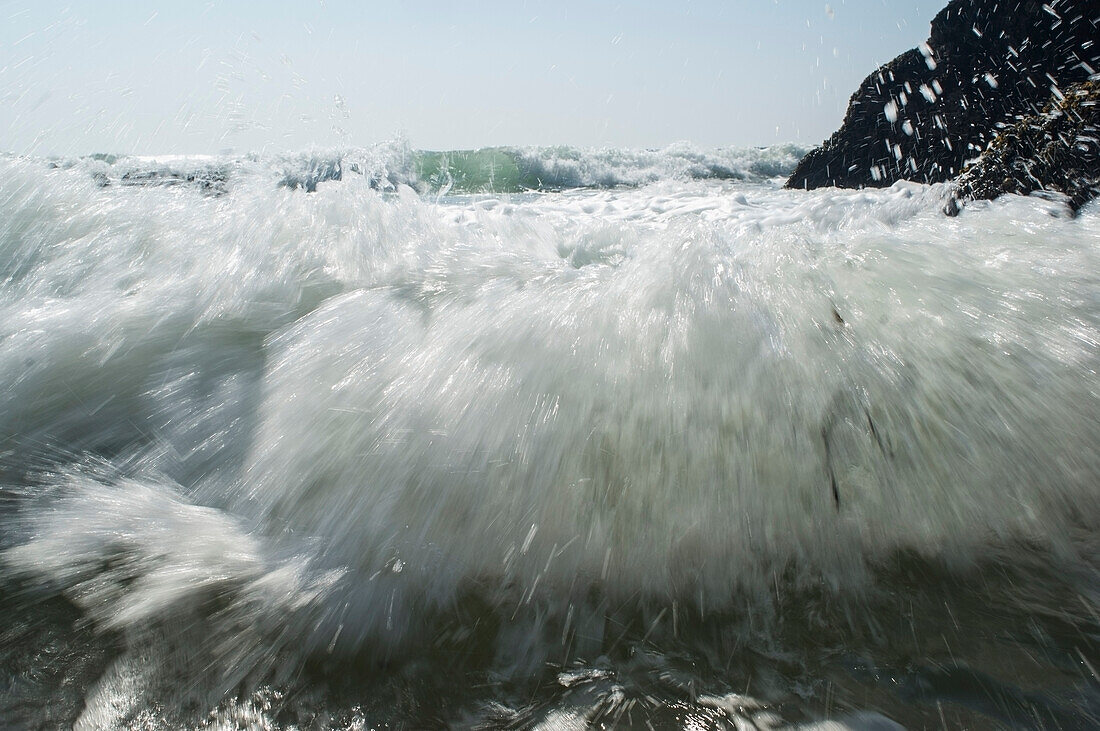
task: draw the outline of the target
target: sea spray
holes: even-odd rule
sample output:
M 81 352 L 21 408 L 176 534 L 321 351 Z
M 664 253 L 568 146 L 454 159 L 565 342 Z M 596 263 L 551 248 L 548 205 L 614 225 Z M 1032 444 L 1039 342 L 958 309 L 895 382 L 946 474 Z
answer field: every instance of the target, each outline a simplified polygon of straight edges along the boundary
M 586 680 L 550 685 L 591 689 L 616 676 L 676 678 L 682 652 L 693 669 L 667 700 L 697 683 L 733 691 L 713 669 L 737 657 L 736 648 L 789 644 L 792 606 L 826 614 L 833 602 L 863 601 L 864 614 L 848 621 L 903 642 L 876 597 L 894 595 L 913 560 L 946 567 L 929 592 L 951 585 L 957 608 L 970 600 L 955 582 L 979 565 L 1015 566 L 1041 593 L 1077 592 L 1086 603 L 1067 616 L 1084 623 L 1094 594 L 1100 411 L 1096 389 L 1100 232 L 1093 207 L 1071 221 L 1060 202 L 1010 197 L 942 217 L 943 188 L 901 184 L 881 191 L 782 191 L 770 182 L 663 179 L 642 187 L 439 198 L 349 173 L 306 190 L 278 184 L 283 162 L 258 158 L 233 170 L 220 196 L 196 186 L 101 186 L 82 164 L 53 168 L 33 159 L 0 160 L 0 345 L 4 574 L 19 612 L 61 596 L 84 617 L 88 647 L 121 642 L 127 665 L 88 671 L 106 687 L 131 687 L 130 705 L 111 724 L 124 725 L 151 708 L 184 707 L 180 688 L 208 687 L 200 706 L 237 687 L 285 687 L 297 667 L 324 663 L 501 673 L 520 682 L 581 661 Z M 603 714 L 628 709 L 609 686 L 586 702 Z M 764 695 L 788 694 L 800 671 L 785 668 Z M 20 702 L 33 706 L 54 691 L 32 685 Z M 996 598 L 1025 621 L 1009 585 Z M 15 654 L 37 651 L 28 634 L 12 641 Z M 543 690 L 542 713 L 566 712 Z M 813 647 L 810 630 L 796 630 L 798 647 Z M 1032 565 L 1037 551 L 1059 569 Z

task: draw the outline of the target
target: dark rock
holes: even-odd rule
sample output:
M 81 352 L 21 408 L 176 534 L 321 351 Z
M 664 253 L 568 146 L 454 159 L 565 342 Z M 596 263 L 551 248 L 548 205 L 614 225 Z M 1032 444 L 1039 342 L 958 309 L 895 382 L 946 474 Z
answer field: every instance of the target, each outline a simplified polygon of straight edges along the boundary
M 1051 97 L 1064 94 L 1064 89 L 1095 76 L 1100 67 L 1100 0 L 953 0 L 932 21 L 930 39 L 920 49 L 909 50 L 868 76 L 852 97 L 842 126 L 829 140 L 802 159 L 786 185 L 790 188 L 845 187 L 884 187 L 902 179 L 928 183 L 948 181 L 958 175 L 967 160 L 976 156 L 997 136 L 999 127 L 1012 125 L 1024 117 L 1038 115 Z
M 341 181 L 343 176 L 343 161 L 338 157 L 331 158 L 311 157 L 302 162 L 302 168 L 295 170 L 288 170 L 280 182 L 280 186 L 296 189 L 303 189 L 307 192 L 316 192 L 318 183 L 328 181 Z
M 999 132 L 979 158 L 965 169 L 958 179 L 955 194 L 962 199 L 992 199 L 1004 193 L 1028 194 L 1037 191 L 1052 191 L 1066 195 L 1070 208 L 1075 211 L 1100 193 L 1100 81 L 1090 81 L 1065 88 L 1061 97 L 1051 101 L 1041 114 L 1026 117 Z
M 213 168 L 205 170 L 189 171 L 183 171 L 164 168 L 157 169 L 133 170 L 124 174 L 119 180 L 120 184 L 124 186 L 167 187 L 182 185 L 192 185 L 211 195 L 221 195 L 227 192 L 226 187 L 228 176 L 224 170 Z M 97 178 L 97 184 L 104 188 L 107 183 Z

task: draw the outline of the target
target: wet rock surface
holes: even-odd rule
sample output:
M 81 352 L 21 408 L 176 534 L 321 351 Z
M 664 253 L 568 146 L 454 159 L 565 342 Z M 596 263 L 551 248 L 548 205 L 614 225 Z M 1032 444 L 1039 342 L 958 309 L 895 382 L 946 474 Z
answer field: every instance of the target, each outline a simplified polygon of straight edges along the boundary
M 961 199 L 992 199 L 1004 193 L 1027 194 L 1041 190 L 1064 194 L 1071 209 L 1076 210 L 1100 193 L 1100 81 L 1090 81 L 1067 88 L 1061 97 L 1050 103 L 1040 114 L 1026 117 L 1000 131 L 981 156 L 960 174 L 955 193 Z
M 181 171 L 164 168 L 149 170 L 137 170 L 125 173 L 118 181 L 122 186 L 165 187 L 180 185 L 191 185 L 210 195 L 221 195 L 227 192 L 228 173 L 224 170 L 214 168 L 195 171 Z M 102 188 L 110 184 L 109 178 L 101 173 L 95 180 Z
M 1100 0 L 953 0 L 932 21 L 930 39 L 919 48 L 905 52 L 867 77 L 852 97 L 842 126 L 830 139 L 803 158 L 786 184 L 789 188 L 850 187 L 886 187 L 901 179 L 929 183 L 951 181 L 1006 128 L 1041 115 L 1050 101 L 1059 102 L 1071 86 L 1096 79 L 1100 64 Z M 1059 159 L 1075 154 L 1069 144 Z
M 314 156 L 303 161 L 294 169 L 288 170 L 279 184 L 282 187 L 305 190 L 307 192 L 316 192 L 318 184 L 322 182 L 343 180 L 343 160 L 339 157 L 318 157 Z

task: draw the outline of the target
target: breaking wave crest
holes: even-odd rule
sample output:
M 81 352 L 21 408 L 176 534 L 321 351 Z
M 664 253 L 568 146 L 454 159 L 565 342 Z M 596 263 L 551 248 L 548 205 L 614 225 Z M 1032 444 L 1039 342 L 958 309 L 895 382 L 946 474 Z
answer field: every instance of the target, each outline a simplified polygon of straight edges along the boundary
M 682 142 L 658 150 L 594 149 L 571 147 L 505 147 L 450 151 L 416 151 L 402 139 L 368 147 L 285 155 L 128 157 L 105 154 L 53 163 L 59 166 L 85 168 L 100 185 L 143 186 L 163 187 L 185 185 L 220 195 L 243 178 L 267 177 L 285 186 L 315 191 L 318 184 L 350 177 L 364 177 L 373 188 L 391 191 L 404 184 L 422 193 L 508 193 L 589 188 L 635 187 L 663 180 L 761 180 L 789 175 L 806 149 L 789 143 L 765 148 L 724 148 L 704 150 Z

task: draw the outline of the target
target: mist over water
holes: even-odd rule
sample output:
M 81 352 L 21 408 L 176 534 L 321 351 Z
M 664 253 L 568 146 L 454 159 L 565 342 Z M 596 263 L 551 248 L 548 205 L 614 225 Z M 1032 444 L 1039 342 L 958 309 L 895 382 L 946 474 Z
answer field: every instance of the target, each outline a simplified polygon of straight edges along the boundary
M 779 727 L 838 719 L 854 728 L 982 723 L 1087 728 L 1099 721 L 1096 521 L 1100 514 L 1100 217 L 1094 203 L 1072 218 L 1061 201 L 1009 196 L 942 216 L 943 187 L 903 184 L 877 191 L 784 191 L 776 179 L 798 160 L 798 149 L 632 152 L 543 149 L 414 154 L 399 145 L 326 157 L 83 161 L 0 160 L 0 601 L 13 619 L 3 635 L 1 715 L 15 725 L 142 728 L 255 725 L 283 728 L 460 725 L 500 728 L 612 726 Z

